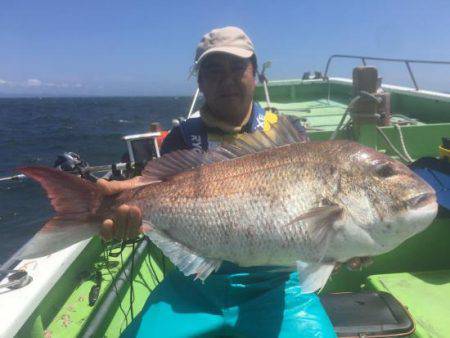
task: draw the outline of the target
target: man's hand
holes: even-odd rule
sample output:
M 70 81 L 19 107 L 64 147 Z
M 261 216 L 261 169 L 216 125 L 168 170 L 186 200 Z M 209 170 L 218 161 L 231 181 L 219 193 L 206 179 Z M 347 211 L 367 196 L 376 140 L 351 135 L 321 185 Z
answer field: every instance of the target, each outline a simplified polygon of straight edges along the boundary
M 362 269 L 367 267 L 373 263 L 373 261 L 372 257 L 356 257 L 352 259 L 351 259 L 345 263 L 348 270 L 351 271 L 361 271 Z
M 135 206 L 130 206 L 126 204 L 123 204 L 108 218 L 103 221 L 101 228 L 101 236 L 106 240 L 116 239 L 117 240 L 123 240 L 136 238 L 140 232 L 140 227 L 142 223 L 142 217 L 140 209 Z M 138 185 L 138 177 L 124 181 L 109 181 L 102 179 L 97 180 L 97 184 L 105 195 L 112 195 L 134 187 Z
M 346 266 L 347 270 L 352 271 L 361 271 L 362 269 L 367 267 L 373 263 L 373 261 L 372 257 L 355 257 L 343 263 L 341 263 L 337 262 L 334 268 L 332 273 L 335 274 L 339 272 L 340 268 L 344 265 Z

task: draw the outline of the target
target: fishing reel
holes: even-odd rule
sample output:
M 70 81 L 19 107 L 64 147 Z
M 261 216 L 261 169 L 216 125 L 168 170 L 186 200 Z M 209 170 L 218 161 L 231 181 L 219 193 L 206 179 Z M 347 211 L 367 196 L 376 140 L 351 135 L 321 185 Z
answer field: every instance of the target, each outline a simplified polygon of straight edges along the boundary
M 100 177 L 109 180 L 125 180 L 133 177 L 140 173 L 143 167 L 139 167 L 136 163 L 132 164 L 127 153 L 122 156 L 122 162 L 109 165 L 91 167 L 86 161 L 82 160 L 79 154 L 72 152 L 65 152 L 61 155 L 58 155 L 53 166 L 57 169 L 76 175 L 95 183 L 99 177 L 95 177 L 93 173 L 105 172 L 107 173 Z
M 54 168 L 64 171 L 69 172 L 73 174 L 81 176 L 83 178 L 96 183 L 97 178 L 91 174 L 89 169 L 89 165 L 86 161 L 82 160 L 79 154 L 72 152 L 65 152 L 61 155 L 58 155 L 54 163 Z

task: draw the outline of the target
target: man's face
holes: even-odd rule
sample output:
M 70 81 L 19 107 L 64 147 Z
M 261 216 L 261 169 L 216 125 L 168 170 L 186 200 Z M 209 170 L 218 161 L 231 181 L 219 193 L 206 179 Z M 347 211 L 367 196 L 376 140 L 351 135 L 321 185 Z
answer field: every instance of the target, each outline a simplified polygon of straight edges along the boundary
M 227 54 L 217 53 L 208 56 L 202 63 L 198 81 L 199 87 L 203 94 L 210 112 L 220 119 L 231 123 L 232 124 L 239 125 L 245 117 L 247 113 L 254 94 L 255 85 L 253 65 L 250 59 L 244 59 Z

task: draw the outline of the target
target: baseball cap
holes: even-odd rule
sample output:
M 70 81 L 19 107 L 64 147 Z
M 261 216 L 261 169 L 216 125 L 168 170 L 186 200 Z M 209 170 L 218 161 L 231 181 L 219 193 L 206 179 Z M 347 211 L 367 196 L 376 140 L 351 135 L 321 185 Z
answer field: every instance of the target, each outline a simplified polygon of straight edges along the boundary
M 195 58 L 195 63 L 194 67 L 197 71 L 199 66 L 206 56 L 213 53 L 225 53 L 237 56 L 243 58 L 250 58 L 254 53 L 254 47 L 252 42 L 242 29 L 232 26 L 228 26 L 226 27 L 214 29 L 205 35 L 203 37 L 197 47 Z

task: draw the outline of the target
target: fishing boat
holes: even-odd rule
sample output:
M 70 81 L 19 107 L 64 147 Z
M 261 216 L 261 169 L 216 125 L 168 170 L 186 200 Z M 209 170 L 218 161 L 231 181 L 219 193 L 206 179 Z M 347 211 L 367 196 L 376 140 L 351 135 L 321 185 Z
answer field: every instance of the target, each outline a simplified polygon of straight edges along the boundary
M 306 128 L 312 140 L 351 139 L 376 149 L 406 163 L 413 163 L 418 159 L 426 157 L 445 162 L 450 162 L 450 111 L 450 94 L 425 90 L 419 87 L 411 67 L 414 63 L 431 63 L 449 66 L 450 62 L 390 59 L 343 55 L 333 55 L 328 61 L 324 72 L 307 73 L 300 79 L 268 81 L 263 72 L 260 76 L 261 84 L 257 87 L 255 98 L 262 106 L 278 113 L 292 116 Z M 0 337 L 118 337 L 141 309 L 152 291 L 174 267 L 153 244 L 143 237 L 131 243 L 105 243 L 98 236 L 71 246 L 58 252 L 42 258 L 18 261 L 11 260 L 2 266 L 5 271 L 0 287 Z M 377 337 L 382 336 L 450 337 L 450 220 L 448 210 L 442 207 L 436 219 L 428 229 L 408 240 L 395 250 L 375 258 L 372 264 L 354 272 L 341 267 L 319 294 L 339 336 Z M 381 84 L 376 68 L 368 66 L 373 61 L 405 63 L 413 85 L 409 87 Z M 363 65 L 354 69 L 352 79 L 331 77 L 331 65 L 343 58 L 360 59 Z M 154 144 L 158 157 L 157 133 L 126 137 L 129 148 L 131 163 L 136 161 L 132 141 L 149 140 Z M 189 114 L 193 114 L 194 101 Z

